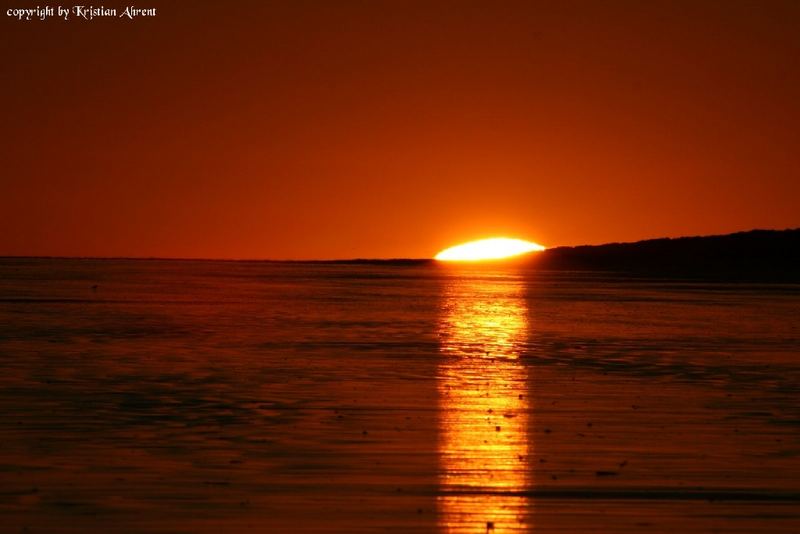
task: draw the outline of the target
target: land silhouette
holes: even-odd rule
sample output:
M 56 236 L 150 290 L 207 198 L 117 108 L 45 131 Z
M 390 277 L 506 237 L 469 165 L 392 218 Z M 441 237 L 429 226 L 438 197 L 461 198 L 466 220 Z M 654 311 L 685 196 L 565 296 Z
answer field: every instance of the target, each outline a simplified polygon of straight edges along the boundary
M 652 239 L 629 243 L 614 243 L 595 246 L 556 247 L 530 256 L 529 264 L 537 269 L 562 271 L 567 270 L 611 271 L 654 276 L 691 277 L 768 281 L 800 281 L 800 229 L 782 230 L 754 230 L 723 235 Z

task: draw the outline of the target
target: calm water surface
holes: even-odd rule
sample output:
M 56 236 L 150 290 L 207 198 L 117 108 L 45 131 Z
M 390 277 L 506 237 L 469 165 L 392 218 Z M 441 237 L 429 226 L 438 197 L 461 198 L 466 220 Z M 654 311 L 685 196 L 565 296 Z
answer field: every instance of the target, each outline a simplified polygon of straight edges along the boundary
M 800 532 L 800 286 L 738 285 L 640 279 L 585 273 L 542 273 L 511 266 L 376 265 L 291 263 L 38 260 L 0 260 L 0 532 L 674 532 Z

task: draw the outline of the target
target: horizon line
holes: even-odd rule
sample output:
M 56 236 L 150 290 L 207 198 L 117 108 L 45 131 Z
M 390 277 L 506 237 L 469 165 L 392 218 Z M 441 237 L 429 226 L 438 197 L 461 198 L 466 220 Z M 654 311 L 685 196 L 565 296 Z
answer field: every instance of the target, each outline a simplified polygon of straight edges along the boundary
M 321 259 L 286 259 L 264 258 L 229 258 L 195 257 L 144 256 L 90 256 L 44 255 L 0 255 L 0 260 L 13 259 L 43 259 L 76 260 L 125 261 L 184 261 L 229 262 L 260 262 L 283 263 L 323 263 L 386 262 L 423 262 L 434 261 L 434 258 L 357 258 Z
M 422 258 L 405 258 L 401 257 L 379 258 L 366 258 L 362 257 L 346 258 L 287 259 L 267 258 L 228 258 L 194 257 L 146 256 L 109 256 L 77 255 L 32 255 L 26 254 L 12 255 L 0 255 L 0 260 L 13 259 L 45 259 L 78 260 L 129 261 L 196 261 L 219 262 L 261 262 L 284 263 L 343 263 L 394 262 L 419 263 L 436 261 L 434 257 Z M 800 226 L 780 229 L 758 228 L 742 230 L 721 234 L 714 234 L 647 238 L 634 241 L 613 241 L 597 244 L 561 245 L 546 247 L 544 251 L 567 248 L 599 247 L 608 245 L 635 244 L 650 241 L 722 237 L 758 232 L 775 232 L 800 231 Z

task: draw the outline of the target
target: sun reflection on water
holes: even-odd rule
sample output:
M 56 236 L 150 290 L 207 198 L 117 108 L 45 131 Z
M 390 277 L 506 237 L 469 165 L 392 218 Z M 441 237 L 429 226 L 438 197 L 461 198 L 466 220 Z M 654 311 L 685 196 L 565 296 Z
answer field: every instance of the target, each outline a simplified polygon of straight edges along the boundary
M 523 531 L 529 528 L 524 497 L 518 494 L 530 486 L 528 457 L 531 453 L 527 437 L 529 415 L 526 388 L 527 371 L 518 359 L 519 350 L 528 333 L 527 312 L 522 283 L 515 277 L 487 277 L 453 276 L 445 289 L 439 329 L 443 358 L 438 370 L 438 384 L 440 408 L 440 476 L 439 523 L 443 532 L 506 532 Z

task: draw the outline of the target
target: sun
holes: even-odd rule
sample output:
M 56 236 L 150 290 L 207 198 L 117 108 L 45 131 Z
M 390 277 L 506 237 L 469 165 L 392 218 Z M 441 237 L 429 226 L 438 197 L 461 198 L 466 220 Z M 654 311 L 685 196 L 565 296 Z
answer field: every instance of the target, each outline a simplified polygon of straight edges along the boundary
M 451 247 L 441 251 L 435 256 L 435 260 L 448 261 L 472 261 L 491 260 L 507 258 L 531 252 L 545 250 L 545 247 L 536 243 L 514 238 L 497 237 L 469 242 Z

